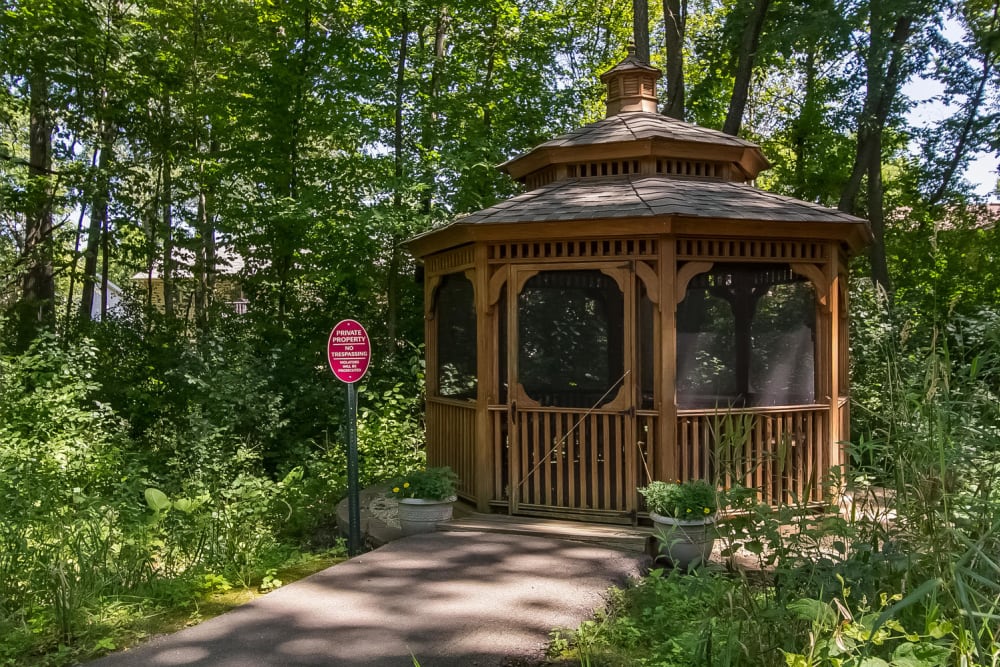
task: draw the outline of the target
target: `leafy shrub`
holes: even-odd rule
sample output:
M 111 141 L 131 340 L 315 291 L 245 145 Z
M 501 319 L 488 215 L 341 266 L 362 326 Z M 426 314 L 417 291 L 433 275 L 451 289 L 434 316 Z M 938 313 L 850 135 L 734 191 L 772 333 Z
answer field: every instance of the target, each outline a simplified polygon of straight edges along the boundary
M 449 466 L 435 467 L 410 472 L 391 481 L 390 484 L 393 496 L 400 498 L 415 498 L 433 500 L 444 500 L 455 496 L 458 478 Z
M 695 520 L 702 519 L 715 513 L 718 507 L 718 500 L 716 488 L 704 480 L 690 480 L 673 483 L 661 481 L 653 481 L 646 487 L 637 489 L 645 498 L 648 511 L 667 517 Z

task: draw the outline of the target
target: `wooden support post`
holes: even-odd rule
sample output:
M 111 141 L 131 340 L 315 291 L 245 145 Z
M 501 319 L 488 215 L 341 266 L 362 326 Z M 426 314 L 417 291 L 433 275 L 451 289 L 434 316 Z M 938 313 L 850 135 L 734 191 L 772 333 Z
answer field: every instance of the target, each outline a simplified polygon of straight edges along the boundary
M 676 386 L 676 310 L 675 281 L 677 268 L 676 263 L 676 241 L 668 237 L 659 239 L 659 260 L 657 264 L 660 282 L 659 329 L 661 338 L 657 347 L 658 384 L 655 404 L 659 411 L 658 432 L 656 440 L 659 450 L 654 453 L 654 478 L 661 480 L 672 480 L 678 478 L 677 447 L 676 439 L 677 427 Z
M 493 344 L 494 316 L 490 311 L 488 252 L 487 244 L 480 244 L 475 247 L 473 280 L 477 328 L 477 389 L 475 427 L 475 441 L 472 445 L 475 449 L 473 454 L 475 474 L 474 487 L 478 512 L 489 512 L 489 500 L 493 497 L 493 455 L 494 451 L 488 406 L 495 401 L 496 383 L 494 357 L 497 351 Z
M 826 349 L 824 355 L 826 362 L 830 407 L 828 428 L 829 438 L 828 446 L 830 466 L 841 466 L 841 481 L 846 473 L 844 450 L 840 442 L 846 434 L 841 434 L 841 422 L 839 410 L 840 396 L 840 330 L 840 285 L 839 262 L 840 250 L 836 243 L 831 243 L 828 261 L 825 268 L 827 280 L 828 298 L 824 314 L 827 325 L 822 339 Z

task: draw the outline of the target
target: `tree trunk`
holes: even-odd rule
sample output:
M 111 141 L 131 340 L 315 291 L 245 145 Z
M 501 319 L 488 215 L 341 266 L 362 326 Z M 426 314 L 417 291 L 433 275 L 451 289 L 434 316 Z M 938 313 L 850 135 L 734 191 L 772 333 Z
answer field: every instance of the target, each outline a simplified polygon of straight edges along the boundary
M 684 120 L 685 112 L 685 94 L 683 48 L 685 38 L 687 5 L 687 0 L 663 0 L 665 30 L 666 58 L 667 98 L 663 113 L 667 116 L 680 120 Z
M 974 91 L 971 97 L 967 99 L 964 106 L 966 114 L 961 126 L 956 144 L 953 150 L 949 152 L 950 156 L 946 164 L 937 187 L 928 200 L 929 205 L 933 206 L 940 202 L 948 191 L 959 167 L 966 158 L 966 153 L 979 117 L 979 112 L 985 100 L 987 84 L 993 79 L 994 75 L 993 63 L 996 56 L 994 51 L 987 46 L 981 56 L 982 60 L 981 72 Z M 992 33 L 1000 35 L 996 28 L 1000 14 L 1000 3 L 995 3 L 992 21 Z M 1000 40 L 996 41 L 1000 47 Z
M 633 38 L 636 49 L 636 55 L 643 63 L 649 63 L 650 57 L 649 23 L 648 0 L 633 0 Z
M 109 176 L 108 172 L 113 148 L 113 132 L 106 121 L 101 130 L 101 145 L 98 166 L 96 190 L 93 201 L 90 222 L 87 234 L 87 241 L 84 257 L 83 284 L 79 314 L 80 321 L 84 322 L 90 319 L 93 310 L 97 272 L 98 255 L 102 246 L 103 234 L 108 225 L 109 187 Z M 106 290 L 102 290 L 102 302 L 106 303 Z M 106 309 L 106 305 L 102 310 L 102 319 Z
M 438 15 L 435 30 L 435 35 L 432 68 L 427 90 L 427 108 L 424 115 L 421 137 L 422 150 L 428 154 L 436 152 L 438 142 L 437 135 L 437 127 L 438 115 L 436 111 L 436 105 L 438 101 L 442 66 L 444 61 L 445 49 L 445 42 L 449 18 L 447 7 L 442 7 Z M 421 210 L 425 215 L 432 210 L 434 184 L 437 173 L 433 165 L 425 164 L 423 170 L 424 189 L 421 198 Z
M 51 127 L 48 105 L 49 80 L 42 67 L 36 64 L 29 76 L 29 163 L 28 170 L 30 186 L 25 222 L 24 254 L 26 258 L 26 268 L 22 280 L 22 293 L 18 308 L 17 349 L 24 350 L 41 330 L 53 328 L 55 323 L 55 290 L 53 274 L 53 224 L 51 188 L 49 181 L 52 160 L 51 147 Z
M 874 240 L 869 250 L 871 277 L 875 285 L 883 289 L 891 304 L 892 288 L 888 270 L 884 239 L 885 232 L 884 215 L 884 200 L 881 173 L 881 134 L 873 138 L 876 150 L 870 152 L 867 174 L 867 198 L 868 218 L 872 229 Z
M 897 19 L 889 45 L 888 66 L 883 70 L 886 60 L 881 36 L 878 32 L 878 14 L 881 10 L 880 0 L 872 0 L 871 5 L 872 10 L 869 54 L 866 60 L 867 80 L 866 97 L 858 127 L 857 149 L 851 175 L 842 193 L 838 209 L 849 213 L 853 212 L 855 202 L 859 193 L 861 181 L 866 172 L 873 152 L 880 149 L 881 137 L 892 104 L 902 84 L 903 63 L 904 55 L 903 48 L 911 33 L 912 19 L 905 15 Z
M 850 177 L 842 192 L 838 210 L 854 214 L 862 179 L 867 173 L 868 179 L 867 206 L 874 237 L 873 245 L 870 250 L 872 280 L 889 294 L 891 289 L 888 274 L 884 243 L 883 194 L 881 184 L 881 165 L 882 137 L 892 104 L 903 82 L 905 52 L 904 47 L 911 34 L 913 19 L 905 14 L 895 19 L 891 37 L 885 38 L 883 27 L 893 19 L 885 17 L 883 0 L 871 0 L 869 21 L 870 29 L 868 51 L 865 60 L 867 83 L 865 100 L 858 124 L 858 139 L 855 159 Z
M 199 244 L 197 248 L 197 278 L 195 307 L 196 323 L 201 331 L 207 331 L 210 324 L 210 316 L 216 280 L 216 233 L 213 222 L 212 203 L 212 185 L 205 182 L 204 157 L 199 166 L 199 184 L 197 210 L 197 229 Z M 208 130 L 210 137 L 208 144 L 209 158 L 215 155 L 219 147 L 210 128 Z
M 405 75 L 408 58 L 409 40 L 409 14 L 404 6 L 401 10 L 399 47 L 397 63 L 394 99 L 395 109 L 394 138 L 394 175 L 395 179 L 393 200 L 394 210 L 397 215 L 402 215 L 404 163 L 404 118 L 403 109 L 405 93 Z M 400 268 L 402 259 L 400 245 L 403 239 L 394 232 L 389 234 L 390 250 L 390 259 L 387 267 L 386 284 L 387 309 L 386 316 L 386 335 L 387 355 L 395 355 L 400 303 Z
M 175 315 L 175 306 L 173 276 L 174 255 L 172 215 L 172 165 L 171 154 L 172 150 L 171 141 L 172 133 L 170 129 L 171 121 L 171 107 L 168 95 L 163 104 L 164 140 L 161 147 L 163 152 L 161 160 L 161 222 L 163 230 L 163 245 L 161 259 L 161 279 L 164 313 L 168 320 L 173 319 Z
M 724 133 L 735 136 L 739 134 L 748 97 L 755 59 L 760 40 L 760 36 L 765 20 L 770 0 L 755 0 L 751 14 L 747 19 L 743 29 L 732 96 L 723 129 Z

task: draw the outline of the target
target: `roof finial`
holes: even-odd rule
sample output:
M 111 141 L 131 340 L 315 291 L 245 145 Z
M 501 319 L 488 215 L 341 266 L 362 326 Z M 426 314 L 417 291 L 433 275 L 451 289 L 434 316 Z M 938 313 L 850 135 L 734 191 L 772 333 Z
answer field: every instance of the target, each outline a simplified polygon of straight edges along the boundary
M 635 58 L 637 49 L 634 42 L 629 42 L 627 45 L 627 58 Z

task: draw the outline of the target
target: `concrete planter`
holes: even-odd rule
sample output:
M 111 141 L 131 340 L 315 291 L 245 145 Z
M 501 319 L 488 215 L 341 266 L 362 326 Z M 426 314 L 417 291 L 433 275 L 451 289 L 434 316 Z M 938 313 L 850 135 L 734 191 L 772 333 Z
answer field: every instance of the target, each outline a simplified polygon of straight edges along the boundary
M 450 520 L 453 514 L 453 504 L 458 498 L 453 496 L 443 500 L 435 500 L 415 498 L 399 498 L 399 519 L 402 532 L 404 536 L 435 531 L 438 523 Z
M 650 511 L 649 515 L 654 524 L 655 534 L 660 541 L 660 553 L 668 559 L 675 568 L 690 569 L 708 561 L 711 555 L 716 537 L 715 521 L 717 517 L 713 514 L 703 519 L 691 520 L 683 520 L 662 516 Z

